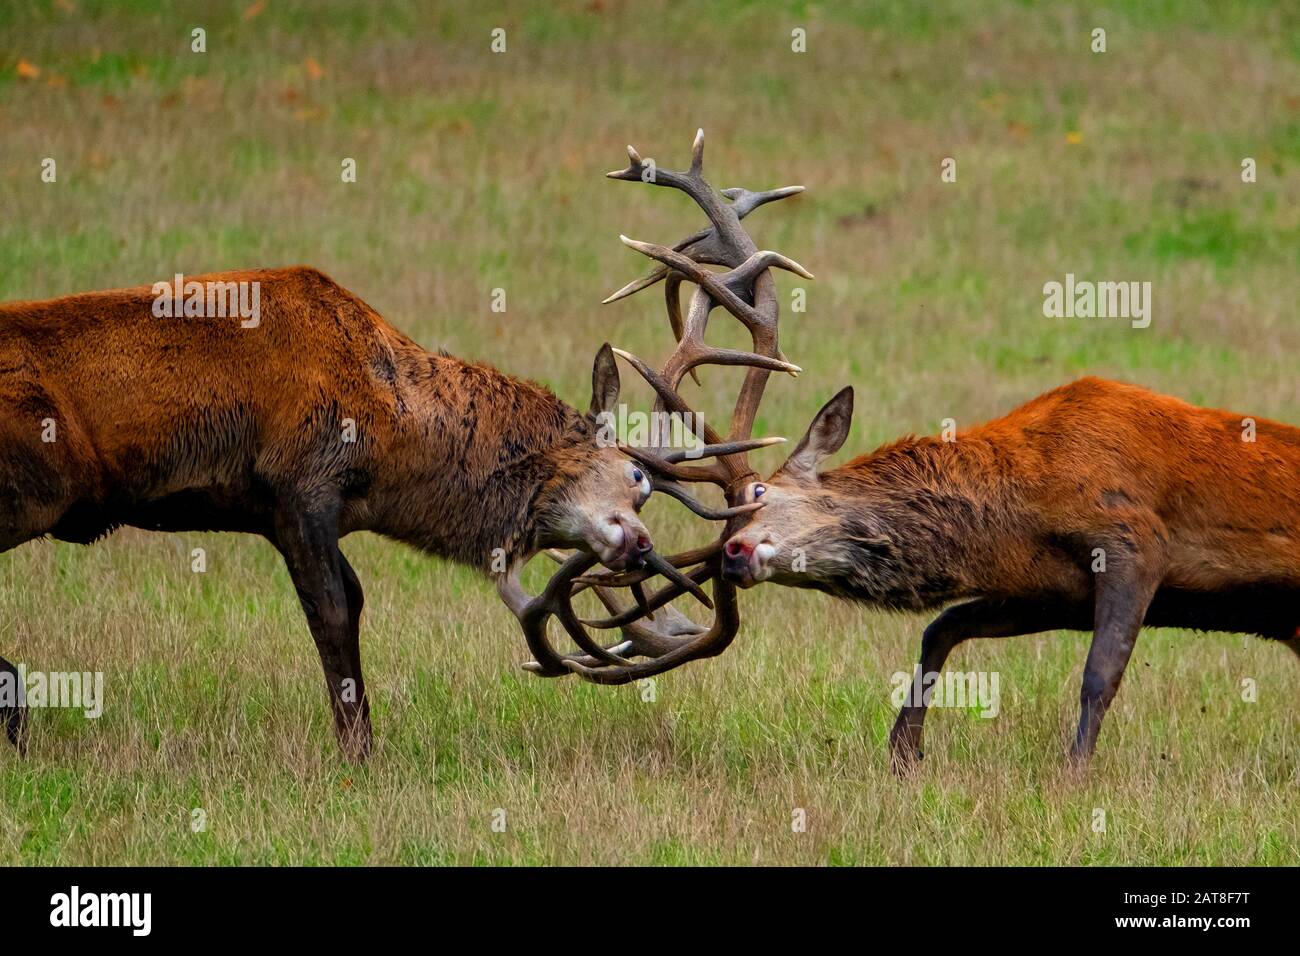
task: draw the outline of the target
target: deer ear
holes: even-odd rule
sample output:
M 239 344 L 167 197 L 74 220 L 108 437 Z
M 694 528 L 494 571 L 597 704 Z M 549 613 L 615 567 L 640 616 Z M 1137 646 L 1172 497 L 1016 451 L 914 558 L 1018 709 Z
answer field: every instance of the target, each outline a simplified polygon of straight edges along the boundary
M 594 361 L 592 377 L 592 397 L 589 413 L 593 418 L 603 412 L 613 412 L 617 404 L 620 391 L 620 377 L 610 344 L 605 342 L 597 353 Z
M 837 451 L 847 438 L 852 418 L 854 393 L 850 385 L 837 393 L 816 415 L 804 436 L 780 470 L 798 480 L 815 480 L 818 465 L 823 459 Z

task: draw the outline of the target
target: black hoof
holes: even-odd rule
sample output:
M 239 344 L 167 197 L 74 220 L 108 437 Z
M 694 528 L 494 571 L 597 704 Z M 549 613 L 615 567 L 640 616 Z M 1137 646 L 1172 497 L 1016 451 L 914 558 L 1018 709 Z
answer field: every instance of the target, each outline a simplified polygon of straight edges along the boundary
M 27 741 L 26 724 L 26 708 L 11 707 L 0 710 L 0 716 L 3 717 L 7 739 L 16 749 L 20 755 L 25 754 Z

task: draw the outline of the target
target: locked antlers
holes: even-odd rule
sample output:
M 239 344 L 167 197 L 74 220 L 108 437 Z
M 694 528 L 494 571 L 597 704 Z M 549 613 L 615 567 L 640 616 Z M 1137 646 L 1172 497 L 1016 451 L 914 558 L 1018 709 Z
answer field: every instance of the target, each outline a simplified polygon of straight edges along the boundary
M 519 616 L 534 657 L 524 668 L 545 677 L 573 672 L 594 683 L 621 684 L 658 674 L 691 660 L 717 655 L 732 642 L 740 626 L 734 586 L 720 578 L 722 545 L 734 531 L 737 518 L 762 506 L 739 501 L 745 487 L 754 476 L 746 453 L 784 439 L 752 439 L 752 427 L 771 371 L 798 374 L 801 370 L 783 357 L 776 336 L 779 310 L 771 268 L 781 268 L 812 279 L 810 272 L 781 254 L 758 249 L 739 221 L 761 205 L 802 192 L 802 185 L 761 192 L 733 188 L 717 193 L 702 175 L 704 137 L 701 129 L 695 137 L 690 168 L 686 172 L 659 169 L 628 146 L 629 165 L 607 177 L 681 189 L 703 210 L 711 225 L 670 247 L 620 237 L 625 244 L 660 263 L 650 274 L 629 283 L 604 301 L 611 303 L 664 280 L 667 314 L 678 346 L 660 371 L 625 351 L 613 350 L 644 377 L 657 394 L 655 410 L 701 421 L 677 392 L 682 378 L 702 365 L 743 366 L 748 368 L 732 413 L 729 433 L 724 437 L 706 425 L 703 449 L 669 452 L 661 448 L 622 448 L 648 471 L 653 489 L 680 500 L 700 517 L 727 522 L 719 538 L 703 547 L 669 556 L 653 555 L 645 568 L 628 572 L 593 571 L 594 557 L 551 555 L 562 564 L 541 596 L 529 600 L 513 574 L 500 584 L 502 595 Z M 708 346 L 705 337 L 709 314 L 721 305 L 751 333 L 751 352 Z M 705 629 L 671 607 L 672 600 L 689 591 L 713 610 L 713 621 Z M 581 621 L 572 608 L 572 597 L 590 587 L 610 614 L 599 620 Z M 546 639 L 546 621 L 555 615 L 583 653 L 558 655 Z M 728 507 L 708 509 L 684 485 L 703 482 L 721 487 Z M 591 637 L 586 628 L 621 630 L 625 640 L 605 647 Z M 685 317 L 681 314 L 679 290 L 684 281 L 695 285 Z M 669 583 L 647 595 L 644 582 L 661 574 Z M 625 608 L 618 598 L 618 589 L 628 589 L 634 602 Z M 683 464 L 687 459 L 712 458 L 709 464 Z M 710 601 L 701 588 L 711 581 L 713 595 Z M 705 264 L 725 267 L 726 271 L 707 270 Z

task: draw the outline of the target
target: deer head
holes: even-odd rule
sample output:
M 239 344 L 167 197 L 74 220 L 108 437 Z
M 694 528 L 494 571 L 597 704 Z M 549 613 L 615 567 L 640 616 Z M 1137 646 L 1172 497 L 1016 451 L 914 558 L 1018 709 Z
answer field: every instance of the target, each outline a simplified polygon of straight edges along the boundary
M 817 469 L 821 462 L 840 448 L 848 435 L 853 409 L 853 389 L 846 386 L 819 411 L 793 453 L 767 481 L 751 481 L 741 492 L 740 502 L 760 503 L 764 506 L 726 541 L 723 551 L 723 578 L 745 589 L 767 579 L 779 584 L 837 591 L 840 583 L 862 577 L 873 554 L 887 554 L 891 540 L 872 526 L 868 511 L 854 505 L 840 489 L 829 486 Z
M 629 166 L 606 174 L 610 178 L 675 188 L 688 194 L 705 214 L 711 225 L 670 247 L 622 238 L 623 243 L 660 263 L 651 273 L 630 283 L 604 301 L 611 303 L 664 280 L 667 315 L 678 346 L 659 371 L 625 351 L 612 350 L 639 372 L 656 392 L 655 412 L 699 418 L 677 392 L 682 378 L 702 365 L 747 366 L 726 437 L 705 426 L 705 447 L 688 453 L 658 447 L 621 449 L 642 467 L 652 489 L 674 497 L 704 519 L 726 522 L 720 537 L 705 546 L 666 557 L 647 551 L 642 569 L 589 573 L 596 560 L 588 553 L 552 556 L 563 564 L 539 597 L 529 599 L 513 575 L 501 581 L 502 594 L 518 615 L 535 658 L 524 667 L 541 676 L 560 676 L 571 672 L 596 683 L 620 684 L 661 673 L 688 661 L 721 653 L 735 637 L 740 626 L 734 584 L 722 578 L 722 549 L 738 520 L 764 507 L 763 502 L 741 500 L 757 476 L 748 463 L 747 452 L 784 439 L 752 439 L 753 424 L 770 372 L 800 372 L 778 349 L 778 309 L 772 266 L 813 278 L 801 265 L 777 253 L 758 249 L 739 221 L 761 205 L 804 191 L 800 185 L 758 193 L 736 187 L 718 193 L 702 176 L 703 130 L 696 135 L 689 170 L 673 172 L 650 165 L 629 145 Z M 719 305 L 736 317 L 751 334 L 752 352 L 712 347 L 704 341 L 709 314 Z M 572 606 L 572 596 L 590 587 L 611 614 L 600 620 L 580 621 Z M 669 605 L 688 591 L 714 612 L 711 625 L 703 628 Z M 552 615 L 558 619 L 582 653 L 558 654 L 548 641 L 545 624 Z M 685 488 L 689 483 L 711 483 L 722 489 L 728 507 L 716 510 L 704 506 Z M 604 647 L 586 628 L 622 630 L 624 641 Z M 678 289 L 684 281 L 697 285 L 683 317 Z M 644 583 L 659 574 L 668 582 L 648 595 Z M 617 589 L 628 589 L 634 602 L 624 608 Z M 709 464 L 684 464 L 686 458 L 713 458 Z M 721 266 L 727 271 L 707 270 L 705 264 Z M 712 599 L 702 587 L 712 582 Z
M 652 547 L 650 535 L 638 514 L 652 492 L 651 483 L 644 469 L 610 442 L 601 440 L 602 418 L 617 407 L 620 389 L 619 374 L 611 347 L 605 343 L 597 353 L 593 367 L 591 407 L 583 424 L 581 439 L 550 450 L 548 457 L 552 472 L 540 488 L 532 507 L 534 522 L 534 545 L 538 548 L 582 548 L 608 568 L 617 571 L 640 568 Z

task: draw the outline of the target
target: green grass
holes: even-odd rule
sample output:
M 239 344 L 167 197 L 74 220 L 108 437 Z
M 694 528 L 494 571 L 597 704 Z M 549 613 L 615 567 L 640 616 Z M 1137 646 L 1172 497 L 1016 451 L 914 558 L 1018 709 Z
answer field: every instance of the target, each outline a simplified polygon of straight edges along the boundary
M 657 360 L 671 344 L 656 294 L 602 307 L 598 301 L 645 266 L 617 235 L 671 243 L 700 225 L 683 196 L 603 179 L 629 141 L 670 168 L 685 165 L 696 126 L 708 130 L 706 169 L 716 186 L 806 184 L 809 192 L 746 220 L 761 247 L 780 249 L 813 270 L 806 314 L 783 314 L 782 347 L 806 374 L 771 382 L 759 431 L 797 436 L 826 397 L 851 382 L 860 396 L 848 448 L 859 452 L 900 434 L 982 421 L 1080 373 L 1119 377 L 1203 403 L 1300 423 L 1300 202 L 1300 18 L 1288 3 L 1116 2 L 1095 13 L 1085 4 L 984 3 L 686 4 L 580 0 L 550 4 L 271 2 L 248 20 L 242 4 L 74 2 L 0 5 L 0 299 L 37 298 L 152 281 L 173 273 L 306 263 L 322 268 L 420 341 L 545 382 L 582 404 L 593 353 L 605 339 Z M 285 572 L 267 544 L 236 536 L 122 534 L 92 548 L 35 542 L 0 557 L 0 654 L 35 668 L 104 671 L 108 703 L 101 720 L 38 711 L 26 761 L 0 747 L 0 863 L 763 863 L 1294 864 L 1300 861 L 1300 666 L 1286 649 L 1239 637 L 1144 632 L 1086 781 L 1062 771 L 1088 638 L 1065 633 L 962 647 L 952 667 L 1000 672 L 1003 707 L 994 721 L 955 708 L 932 712 L 921 773 L 901 784 L 887 772 L 891 673 L 911 670 L 924 618 L 884 615 L 773 587 L 744 594 L 745 631 L 724 657 L 661 676 L 651 703 L 638 690 L 536 680 L 515 667 L 528 656 L 517 627 L 481 578 L 366 535 L 344 543 L 368 590 L 363 641 L 378 747 L 366 768 L 344 766 L 335 750 L 317 661 Z M 1043 318 L 1041 285 L 1065 275 L 1153 282 L 1153 324 Z M 646 520 L 670 544 L 704 537 L 672 503 L 653 502 Z M 690 399 L 720 418 L 737 379 L 713 370 Z M 733 346 L 741 337 L 718 312 L 710 335 Z M 189 53 L 190 29 L 208 30 L 208 53 Z M 1089 32 L 1105 26 L 1109 52 L 1089 53 Z M 792 27 L 808 30 L 808 54 L 790 53 Z M 508 53 L 489 53 L 490 30 L 508 30 Z M 39 182 L 43 157 L 58 160 L 58 184 Z M 938 181 L 943 157 L 958 159 L 957 183 Z M 1240 182 L 1242 157 L 1258 160 L 1258 183 Z M 357 159 L 359 182 L 340 183 L 342 158 Z M 188 570 L 195 546 L 208 549 L 208 572 Z M 489 311 L 494 287 L 507 289 L 507 313 Z M 1241 700 L 1244 677 L 1259 682 L 1258 702 Z M 793 809 L 807 810 L 807 832 L 791 831 Z

